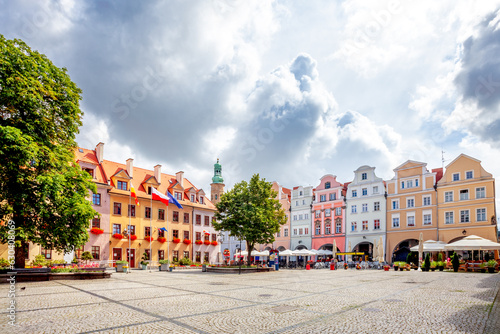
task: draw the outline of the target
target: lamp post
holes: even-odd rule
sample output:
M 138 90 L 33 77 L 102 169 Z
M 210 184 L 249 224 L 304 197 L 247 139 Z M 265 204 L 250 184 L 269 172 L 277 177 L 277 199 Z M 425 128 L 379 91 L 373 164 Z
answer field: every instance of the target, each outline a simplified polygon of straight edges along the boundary
M 241 273 L 241 269 L 242 265 L 241 263 L 242 245 L 242 241 L 240 236 L 240 254 L 239 269 L 239 276 Z

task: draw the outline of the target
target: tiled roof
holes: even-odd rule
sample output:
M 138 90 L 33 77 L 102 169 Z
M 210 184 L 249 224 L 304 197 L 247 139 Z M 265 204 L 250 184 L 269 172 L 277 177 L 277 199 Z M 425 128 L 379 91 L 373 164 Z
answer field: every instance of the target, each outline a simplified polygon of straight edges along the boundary
M 96 167 L 95 170 L 94 180 L 99 183 L 107 183 L 106 176 L 104 171 L 98 161 L 95 151 L 81 148 L 78 148 L 74 150 L 75 155 L 75 159 L 77 163 L 85 163 L 97 166 Z

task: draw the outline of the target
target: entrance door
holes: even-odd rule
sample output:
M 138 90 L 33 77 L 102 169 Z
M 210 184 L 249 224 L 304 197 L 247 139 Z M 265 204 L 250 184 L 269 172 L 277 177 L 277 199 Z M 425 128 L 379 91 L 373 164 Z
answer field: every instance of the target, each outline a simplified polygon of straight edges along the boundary
M 127 247 L 127 261 L 129 261 L 129 267 L 131 268 L 135 268 L 135 249 L 128 249 Z M 129 251 L 130 253 L 130 260 L 129 257 Z
M 116 267 L 116 261 L 118 260 L 122 260 L 122 249 L 120 248 L 113 248 L 113 266 Z

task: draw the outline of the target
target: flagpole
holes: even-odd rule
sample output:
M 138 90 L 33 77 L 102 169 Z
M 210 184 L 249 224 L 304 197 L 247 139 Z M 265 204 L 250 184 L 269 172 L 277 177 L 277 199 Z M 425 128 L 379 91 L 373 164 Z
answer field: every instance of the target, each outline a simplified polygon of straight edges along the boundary
M 170 264 L 169 247 L 169 243 L 170 243 L 168 239 L 169 230 L 168 219 L 168 205 L 166 205 L 167 209 L 166 214 L 166 219 L 167 229 L 166 233 L 167 251 L 167 260 L 169 260 L 169 268 L 171 263 Z
M 129 206 L 128 210 L 130 210 L 130 212 L 128 212 L 129 216 L 129 220 L 128 231 L 128 244 L 129 242 L 128 249 L 128 253 L 127 251 L 128 259 L 129 269 L 127 270 L 127 274 L 131 271 L 130 258 L 130 254 L 131 248 L 130 250 L 131 244 L 130 228 L 131 224 L 131 194 L 130 192 L 129 201 Z
M 150 249 L 149 258 L 149 269 L 151 273 L 152 252 L 151 246 L 152 242 L 152 222 L 153 210 L 152 193 L 151 195 L 151 204 L 150 221 L 150 231 L 149 251 Z

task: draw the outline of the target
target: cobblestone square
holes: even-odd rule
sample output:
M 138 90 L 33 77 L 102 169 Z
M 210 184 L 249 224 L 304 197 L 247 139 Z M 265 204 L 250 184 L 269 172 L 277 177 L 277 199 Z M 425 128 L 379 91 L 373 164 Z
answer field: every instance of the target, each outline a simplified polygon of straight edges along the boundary
M 500 333 L 500 313 L 499 300 L 500 274 L 436 272 L 352 270 L 283 270 L 268 273 L 236 274 L 203 273 L 199 270 L 190 270 L 167 272 L 134 270 L 131 274 L 113 273 L 111 279 L 104 280 L 16 283 L 16 329 L 7 324 L 7 284 L 0 285 L 3 321 L 0 326 L 1 333 L 241 333 Z

